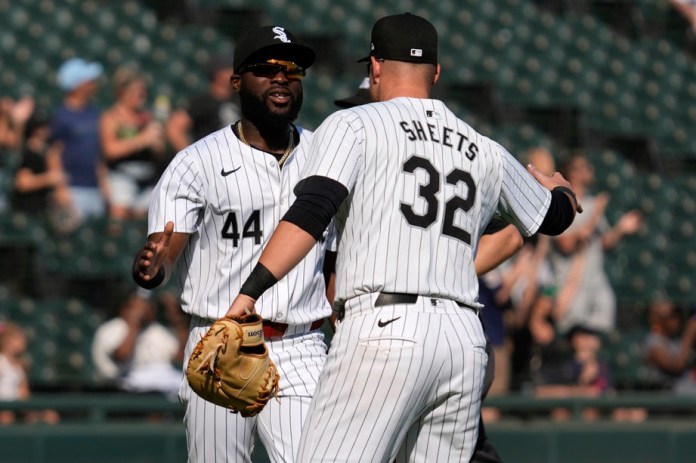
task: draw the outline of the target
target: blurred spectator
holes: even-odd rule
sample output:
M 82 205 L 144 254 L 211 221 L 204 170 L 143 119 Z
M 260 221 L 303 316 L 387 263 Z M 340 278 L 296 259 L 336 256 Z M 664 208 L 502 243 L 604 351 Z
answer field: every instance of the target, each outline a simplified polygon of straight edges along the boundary
M 645 351 L 646 362 L 652 367 L 665 387 L 669 388 L 679 395 L 696 395 L 696 315 L 691 315 L 685 325 L 681 310 L 670 301 L 662 300 L 653 302 L 649 309 L 650 332 L 646 340 Z
M 566 334 L 567 344 L 569 348 L 568 358 L 559 364 L 544 368 L 542 373 L 544 384 L 537 386 L 535 393 L 539 397 L 595 397 L 610 390 L 612 382 L 608 363 L 599 358 L 602 342 L 600 333 L 589 327 L 581 325 L 575 325 Z M 569 418 L 570 411 L 564 409 L 555 409 L 552 414 L 553 418 L 560 420 Z M 598 419 L 598 411 L 592 408 L 587 408 L 582 412 L 585 419 Z
M 557 325 L 560 332 L 566 332 L 575 325 L 581 325 L 606 333 L 615 329 L 616 307 L 615 295 L 604 269 L 604 251 L 615 247 L 624 236 L 635 233 L 643 223 L 642 216 L 636 211 L 631 211 L 622 215 L 614 227 L 610 226 L 605 216 L 605 210 L 610 197 L 606 192 L 594 196 L 589 191 L 595 180 L 593 167 L 582 154 L 574 154 L 567 159 L 561 172 L 570 183 L 584 209 L 584 213 L 577 215 L 574 222 L 562 235 L 553 238 L 554 245 L 551 254 L 551 260 L 558 283 L 559 293 L 557 298 L 558 310 Z M 570 276 L 573 271 L 580 271 L 576 286 L 570 287 Z M 583 268 L 573 270 L 575 265 Z
M 369 77 L 365 77 L 361 82 L 358 89 L 357 88 L 356 93 L 351 96 L 342 99 L 338 99 L 334 100 L 335 105 L 341 108 L 349 108 L 365 104 L 371 103 L 371 99 L 369 91 Z
M 0 328 L 0 401 L 20 401 L 28 400 L 30 396 L 30 389 L 27 374 L 27 367 L 23 358 L 27 348 L 27 338 L 23 329 L 18 325 L 11 323 L 1 323 Z M 0 410 L 0 425 L 14 424 L 20 416 L 26 422 L 42 422 L 50 424 L 57 423 L 60 419 L 59 415 L 53 410 L 30 411 L 20 414 L 10 410 Z
M 186 107 L 175 111 L 171 115 L 166 127 L 167 138 L 173 149 L 178 152 L 199 139 L 221 128 L 237 121 L 240 117 L 239 107 L 230 85 L 230 78 L 233 73 L 232 56 L 214 56 L 209 62 L 206 69 L 209 85 L 205 92 L 190 99 Z
M 157 305 L 146 291 L 142 290 L 130 295 L 120 308 L 118 316 L 105 322 L 96 329 L 92 347 L 92 354 L 95 366 L 100 376 L 107 380 L 114 381 L 118 387 L 131 392 L 160 392 L 171 398 L 176 397 L 182 380 L 182 370 L 183 352 L 188 331 L 186 319 L 175 298 L 171 296 L 165 296 L 162 303 L 170 327 L 165 326 L 157 320 Z
M 689 22 L 690 26 L 690 32 L 692 36 L 696 33 L 696 0 L 670 0 L 670 2 L 675 9 Z
M 16 101 L 8 97 L 0 98 L 0 152 L 6 149 L 20 149 L 24 127 L 26 122 L 34 110 L 35 103 L 33 99 L 28 96 Z
M 63 143 L 63 152 L 61 158 L 61 166 L 68 179 L 67 188 L 57 188 L 56 193 L 58 204 L 73 204 L 83 220 L 91 216 L 100 217 L 105 213 L 105 194 L 106 168 L 101 161 L 101 155 L 98 125 L 100 116 L 99 111 L 90 101 L 98 89 L 97 79 L 104 73 L 100 63 L 89 63 L 79 58 L 72 58 L 62 64 L 58 71 L 57 78 L 59 87 L 66 92 L 62 105 L 54 112 L 52 120 L 52 138 Z
M 497 277 L 500 281 L 496 297 L 497 302 L 511 309 L 505 312 L 504 324 L 507 332 L 509 356 L 509 380 L 510 388 L 516 390 L 526 388 L 530 381 L 530 364 L 533 354 L 533 346 L 530 323 L 535 305 L 542 296 L 551 300 L 554 294 L 555 285 L 547 257 L 551 237 L 541 235 L 528 238 L 516 256 L 499 269 Z M 553 175 L 555 168 L 553 156 L 547 148 L 537 147 L 526 152 L 527 162 L 535 165 L 537 169 L 547 175 Z
M 14 166 L 12 160 L 13 156 L 21 146 L 24 124 L 31 114 L 34 108 L 34 100 L 28 97 L 23 98 L 15 102 L 14 100 L 8 97 L 0 97 L 0 212 L 4 211 L 8 205 L 7 193 L 11 189 L 10 184 L 10 180 Z
M 44 112 L 39 110 L 34 112 L 25 125 L 23 147 L 20 161 L 14 179 L 14 192 L 12 196 L 12 202 L 13 210 L 36 216 L 44 216 L 48 211 L 52 193 L 57 188 L 65 185 L 66 179 L 60 165 L 60 157 L 62 150 L 60 142 L 55 142 L 49 146 L 50 132 L 50 117 Z
M 150 194 L 158 176 L 158 160 L 164 156 L 165 148 L 163 128 L 145 108 L 148 96 L 145 80 L 136 70 L 130 67 L 121 67 L 115 73 L 112 80 L 116 99 L 114 105 L 102 114 L 100 132 L 103 154 L 108 170 L 109 198 L 109 214 L 112 219 L 122 220 L 142 218 L 147 215 Z

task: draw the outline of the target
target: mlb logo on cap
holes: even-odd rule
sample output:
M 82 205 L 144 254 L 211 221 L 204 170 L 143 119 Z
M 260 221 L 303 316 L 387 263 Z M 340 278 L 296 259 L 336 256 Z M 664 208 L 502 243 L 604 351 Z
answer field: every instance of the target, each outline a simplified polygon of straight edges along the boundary
M 417 63 L 437 64 L 437 44 L 438 40 L 437 33 L 433 25 L 424 18 L 410 13 L 405 13 L 383 17 L 377 21 L 373 27 L 371 39 L 370 55 L 359 60 L 359 62 L 369 61 L 370 56 L 380 59 Z

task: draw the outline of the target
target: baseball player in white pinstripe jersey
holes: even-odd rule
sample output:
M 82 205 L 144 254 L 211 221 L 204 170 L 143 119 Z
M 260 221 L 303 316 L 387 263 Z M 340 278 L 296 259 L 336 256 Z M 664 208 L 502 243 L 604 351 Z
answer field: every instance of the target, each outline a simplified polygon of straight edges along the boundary
M 336 297 L 344 309 L 303 430 L 297 461 L 376 462 L 401 461 L 424 462 L 469 461 L 476 440 L 482 383 L 486 362 L 485 339 L 477 313 L 478 284 L 473 263 L 481 233 L 496 211 L 525 235 L 536 233 L 559 234 L 573 222 L 578 205 L 569 184 L 559 173 L 550 178 L 529 167 L 529 173 L 502 146 L 479 134 L 453 114 L 443 102 L 429 98 L 431 87 L 439 79 L 436 30 L 428 21 L 415 15 L 403 14 L 381 18 L 373 27 L 370 57 L 370 95 L 374 103 L 336 112 L 327 118 L 316 131 L 302 179 L 295 189 L 297 198 L 277 228 L 228 313 L 239 314 L 255 305 L 264 310 L 258 298 L 282 279 L 313 248 L 334 215 L 337 235 Z
M 252 270 L 267 240 L 294 198 L 293 190 L 308 154 L 312 133 L 292 124 L 302 105 L 302 77 L 315 58 L 313 50 L 297 43 L 291 32 L 279 25 L 253 29 L 236 46 L 234 60 L 235 73 L 231 79 L 232 89 L 240 95 L 242 120 L 215 132 L 186 148 L 173 159 L 158 183 L 150 205 L 148 242 L 138 254 L 134 266 L 134 278 L 142 286 L 152 289 L 174 275 L 182 289 L 182 308 L 193 316 L 185 358 L 214 321 L 225 314 L 242 283 Z M 323 259 L 328 241 L 324 236 L 285 280 L 261 299 L 265 341 L 281 376 L 279 401 L 272 400 L 257 417 L 245 418 L 204 400 L 193 393 L 186 381 L 182 381 L 180 397 L 186 407 L 185 421 L 187 432 L 189 462 L 250 462 L 256 436 L 260 438 L 273 462 L 291 462 L 297 450 L 301 429 L 327 350 L 320 326 L 331 310 L 325 294 Z

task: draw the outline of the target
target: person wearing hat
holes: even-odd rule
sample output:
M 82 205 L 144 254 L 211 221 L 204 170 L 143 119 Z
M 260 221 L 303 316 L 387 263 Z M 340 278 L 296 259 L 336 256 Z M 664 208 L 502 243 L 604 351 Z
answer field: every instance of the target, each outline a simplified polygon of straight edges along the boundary
M 209 83 L 207 89 L 202 93 L 191 98 L 185 106 L 173 111 L 166 123 L 166 132 L 167 138 L 173 149 L 178 152 L 192 143 L 217 130 L 238 120 L 240 115 L 238 97 L 232 90 L 230 84 L 230 78 L 234 72 L 232 62 L 228 55 L 217 55 L 210 58 L 205 70 Z
M 95 62 L 88 62 L 80 58 L 71 58 L 62 64 L 57 73 L 57 84 L 65 93 L 62 105 L 53 112 L 51 124 L 52 139 L 62 142 L 63 150 L 61 158 L 61 166 L 68 181 L 65 188 L 60 188 L 55 192 L 60 203 L 66 205 L 70 204 L 77 210 L 83 220 L 89 217 L 102 217 L 105 212 L 105 196 L 102 191 L 106 191 L 105 169 L 101 159 L 101 150 L 99 134 L 100 110 L 90 102 L 98 89 L 98 80 L 103 73 L 102 65 Z
M 182 309 L 193 317 L 185 359 L 214 321 L 222 317 L 239 290 L 239 284 L 249 275 L 273 229 L 294 198 L 293 190 L 305 162 L 313 134 L 294 124 L 303 103 L 302 79 L 315 58 L 314 51 L 300 43 L 287 28 L 276 25 L 253 29 L 239 41 L 234 53 L 234 73 L 230 81 L 232 91 L 239 96 L 241 119 L 210 134 L 178 153 L 167 167 L 153 193 L 149 211 L 148 241 L 135 257 L 133 277 L 140 286 L 148 289 L 163 285 L 173 273 L 182 287 Z M 244 418 L 197 396 L 186 382 L 182 383 L 180 397 L 186 408 L 186 424 L 189 462 L 249 462 L 257 437 L 262 442 L 272 461 L 294 461 L 306 412 L 326 356 L 327 347 L 320 327 L 331 313 L 324 277 L 325 252 L 333 243 L 328 233 L 276 292 L 270 292 L 263 302 L 262 314 L 265 343 L 280 374 L 280 393 L 277 400 L 271 400 L 257 417 Z
M 371 103 L 372 101 L 370 97 L 369 88 L 369 78 L 365 77 L 361 82 L 355 94 L 351 96 L 342 99 L 338 99 L 334 100 L 334 104 L 340 108 L 344 109 L 365 104 Z
M 321 238 L 334 215 L 338 247 L 335 300 L 338 321 L 329 356 L 323 370 L 302 431 L 297 461 L 370 461 L 453 462 L 470 461 L 476 441 L 486 359 L 484 334 L 479 317 L 478 287 L 474 262 L 478 240 L 486 225 L 496 212 L 518 228 L 523 235 L 561 233 L 573 222 L 578 205 L 567 181 L 559 173 L 549 178 L 530 166 L 528 171 L 500 145 L 476 132 L 441 101 L 429 97 L 442 72 L 437 60 L 437 31 L 427 19 L 408 13 L 383 17 L 373 25 L 369 62 L 370 94 L 373 103 L 338 111 L 326 118 L 316 131 L 307 162 L 295 190 L 297 198 L 281 220 L 226 315 L 233 316 L 264 307 L 263 293 L 272 293 Z

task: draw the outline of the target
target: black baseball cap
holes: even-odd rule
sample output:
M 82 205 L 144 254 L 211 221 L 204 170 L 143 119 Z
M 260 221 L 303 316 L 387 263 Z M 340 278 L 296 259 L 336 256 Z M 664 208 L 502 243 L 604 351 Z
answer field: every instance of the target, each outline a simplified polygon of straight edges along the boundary
M 335 105 L 341 108 L 349 108 L 362 105 L 367 104 L 372 102 L 369 91 L 369 78 L 364 78 L 360 85 L 355 94 L 349 97 L 341 99 L 334 100 Z
M 263 62 L 269 59 L 277 59 L 291 61 L 306 69 L 312 65 L 315 60 L 315 52 L 308 47 L 297 43 L 296 37 L 286 27 L 276 25 L 274 26 L 264 26 L 251 30 L 238 42 L 234 52 L 233 66 L 236 73 L 245 65 Z
M 432 24 L 424 18 L 407 12 L 402 14 L 387 16 L 380 19 L 375 23 L 372 30 L 370 54 L 357 62 L 369 61 L 370 56 L 380 59 L 418 63 L 437 64 L 437 47 L 438 39 L 437 32 Z

